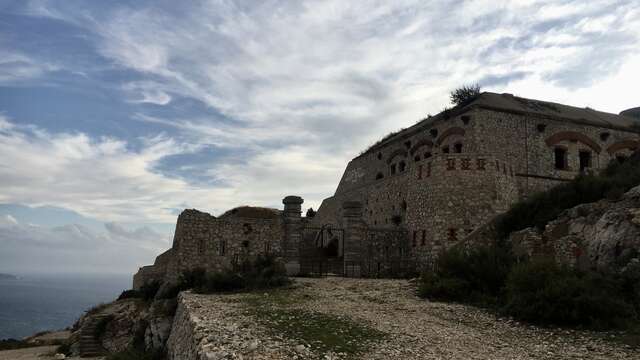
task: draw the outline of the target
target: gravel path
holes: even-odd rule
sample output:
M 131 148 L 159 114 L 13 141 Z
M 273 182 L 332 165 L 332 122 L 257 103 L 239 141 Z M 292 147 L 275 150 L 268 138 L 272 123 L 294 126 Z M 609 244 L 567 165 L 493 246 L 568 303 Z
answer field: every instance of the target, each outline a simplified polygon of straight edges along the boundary
M 418 298 L 413 294 L 414 286 L 404 280 L 383 280 L 328 278 L 324 279 L 296 279 L 296 287 L 283 294 L 287 301 L 277 300 L 275 306 L 288 309 L 300 309 L 305 312 L 337 315 L 385 333 L 385 337 L 372 344 L 366 352 L 354 357 L 364 359 L 640 359 L 640 350 L 602 339 L 605 335 L 588 332 L 557 329 L 546 329 L 523 325 L 508 319 L 501 319 L 476 308 L 460 305 L 429 302 Z M 247 299 L 274 296 L 266 294 L 204 295 L 186 294 L 185 299 L 200 320 L 200 330 L 208 340 L 203 345 L 211 358 L 277 359 L 282 358 L 341 358 L 347 355 L 315 351 L 312 343 L 309 351 L 309 343 L 269 331 L 258 323 Z

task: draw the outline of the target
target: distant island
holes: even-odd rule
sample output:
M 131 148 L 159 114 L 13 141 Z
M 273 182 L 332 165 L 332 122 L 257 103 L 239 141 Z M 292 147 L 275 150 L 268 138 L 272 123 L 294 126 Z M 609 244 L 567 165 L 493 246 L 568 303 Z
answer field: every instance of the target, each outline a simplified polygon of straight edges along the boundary
M 0 274 L 0 280 L 16 280 L 19 278 L 16 276 L 11 274 L 1 273 Z

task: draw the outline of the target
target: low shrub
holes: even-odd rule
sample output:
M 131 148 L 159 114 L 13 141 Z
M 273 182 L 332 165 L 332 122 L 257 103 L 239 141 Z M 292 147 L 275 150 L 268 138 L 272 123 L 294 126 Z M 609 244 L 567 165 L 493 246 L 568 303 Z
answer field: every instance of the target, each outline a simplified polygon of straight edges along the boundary
M 2 339 L 4 340 L 0 340 L 0 351 L 7 350 L 11 350 L 31 347 L 38 346 L 37 344 L 28 342 L 26 341 L 14 339 Z
M 464 302 L 479 303 L 486 305 L 493 305 L 498 302 L 507 277 L 514 262 L 510 249 L 506 246 L 495 246 L 477 247 L 468 251 L 457 248 L 448 249 L 439 256 L 435 272 L 426 272 L 422 275 L 419 287 L 419 295 L 425 297 L 436 300 L 448 300 Z
M 506 304 L 504 308 L 505 312 L 514 317 L 533 323 L 572 326 L 583 326 L 591 328 L 603 329 L 627 327 L 630 323 L 637 319 L 637 313 L 630 299 L 623 292 L 624 281 L 614 276 L 608 276 L 594 272 L 581 272 L 565 267 L 560 267 L 550 260 L 536 260 L 515 266 L 509 275 L 506 284 Z
M 230 269 L 208 275 L 203 286 L 196 288 L 196 292 L 206 293 L 236 291 L 246 289 L 258 289 L 271 288 L 285 285 L 289 283 L 285 268 L 282 263 L 273 256 L 258 256 L 252 261 L 246 261 L 238 265 L 235 270 Z

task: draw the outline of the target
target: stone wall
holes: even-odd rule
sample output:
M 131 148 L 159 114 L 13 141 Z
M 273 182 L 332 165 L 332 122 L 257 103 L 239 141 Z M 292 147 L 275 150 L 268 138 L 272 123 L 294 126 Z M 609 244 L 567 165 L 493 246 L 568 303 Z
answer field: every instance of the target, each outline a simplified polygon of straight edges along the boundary
M 504 212 L 515 202 L 571 179 L 580 174 L 580 153 L 589 158 L 585 171 L 599 171 L 618 156 L 630 154 L 632 148 L 640 146 L 640 137 L 634 129 L 611 125 L 607 119 L 616 115 L 602 116 L 601 126 L 576 117 L 569 119 L 553 115 L 555 105 L 519 99 L 534 107 L 546 107 L 536 113 L 501 110 L 482 105 L 474 105 L 441 113 L 395 135 L 350 161 L 333 196 L 324 200 L 312 222 L 316 226 L 327 224 L 343 227 L 342 203 L 356 200 L 364 205 L 364 221 L 368 227 L 408 230 L 409 239 L 416 257 L 426 259 L 466 236 L 498 214 Z M 566 150 L 566 168 L 556 169 L 555 157 L 556 147 Z M 513 95 L 495 95 L 509 99 Z
M 179 295 L 177 311 L 174 317 L 170 335 L 166 345 L 168 359 L 173 360 L 208 360 L 205 355 L 200 346 L 201 336 L 197 334 L 197 318 L 192 314 L 184 299 L 185 293 Z

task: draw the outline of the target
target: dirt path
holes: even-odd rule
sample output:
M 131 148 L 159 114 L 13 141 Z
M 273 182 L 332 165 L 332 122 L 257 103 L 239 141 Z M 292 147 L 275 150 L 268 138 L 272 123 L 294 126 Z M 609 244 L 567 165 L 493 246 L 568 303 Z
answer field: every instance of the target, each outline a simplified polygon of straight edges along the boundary
M 329 278 L 325 279 L 297 279 L 295 288 L 291 290 L 258 294 L 216 295 L 188 295 L 186 299 L 197 317 L 202 320 L 204 336 L 211 339 L 202 344 L 204 352 L 210 351 L 215 354 L 227 354 L 234 358 L 240 355 L 256 359 L 274 359 L 283 354 L 287 357 L 331 359 L 344 358 L 377 359 L 640 359 L 640 351 L 619 343 L 602 339 L 604 334 L 556 329 L 546 329 L 523 325 L 507 319 L 501 319 L 479 309 L 461 305 L 429 302 L 418 298 L 413 294 L 414 288 L 408 281 Z M 363 352 L 351 346 L 353 342 L 366 341 L 368 336 L 373 339 Z M 345 349 L 342 353 L 327 350 L 338 345 Z M 339 336 L 327 337 L 330 332 L 338 332 Z M 324 341 L 314 341 L 313 335 Z

